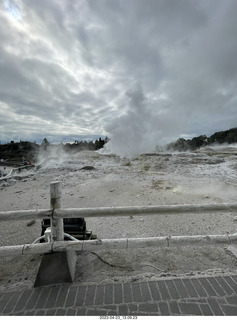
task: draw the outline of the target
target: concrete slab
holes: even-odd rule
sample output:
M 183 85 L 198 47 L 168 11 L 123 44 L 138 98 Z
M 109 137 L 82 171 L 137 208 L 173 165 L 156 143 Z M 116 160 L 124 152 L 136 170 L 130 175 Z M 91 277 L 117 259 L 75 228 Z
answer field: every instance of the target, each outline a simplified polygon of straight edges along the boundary
M 232 252 L 232 253 L 237 259 L 237 245 L 236 244 L 232 244 L 228 246 L 227 249 L 228 250 L 231 252 Z
M 49 285 L 61 283 L 69 283 L 73 282 L 75 273 L 75 267 L 77 259 L 76 252 L 72 251 L 67 251 L 69 252 L 49 253 L 44 255 L 41 262 L 35 282 L 34 287 L 44 286 Z

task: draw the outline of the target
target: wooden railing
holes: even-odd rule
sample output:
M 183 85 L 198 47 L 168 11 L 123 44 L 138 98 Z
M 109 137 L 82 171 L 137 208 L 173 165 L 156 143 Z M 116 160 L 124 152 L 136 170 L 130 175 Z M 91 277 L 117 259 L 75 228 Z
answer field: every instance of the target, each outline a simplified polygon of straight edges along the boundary
M 227 204 L 226 203 L 220 204 L 184 205 L 168 205 L 141 207 L 136 206 L 122 207 L 75 208 L 61 209 L 61 185 L 59 181 L 50 183 L 50 209 L 25 210 L 0 212 L 0 222 L 6 221 L 27 220 L 32 219 L 36 220 L 51 219 L 51 241 L 45 243 L 27 244 L 11 246 L 4 246 L 0 247 L 0 256 L 39 254 L 54 252 L 71 251 L 81 251 L 86 250 L 91 251 L 113 249 L 122 249 L 154 247 L 188 246 L 229 244 L 237 244 L 237 234 L 227 235 L 209 235 L 177 236 L 155 237 L 144 238 L 107 239 L 64 241 L 63 218 L 90 217 L 150 215 L 163 215 L 196 214 L 226 212 L 236 213 L 237 209 L 237 203 Z

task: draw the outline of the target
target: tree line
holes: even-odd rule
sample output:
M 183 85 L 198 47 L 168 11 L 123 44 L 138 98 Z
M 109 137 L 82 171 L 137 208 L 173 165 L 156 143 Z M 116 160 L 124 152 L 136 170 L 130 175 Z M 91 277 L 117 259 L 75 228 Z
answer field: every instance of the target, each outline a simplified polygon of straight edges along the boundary
M 106 137 L 105 139 L 100 138 L 94 141 L 79 141 L 75 140 L 74 143 L 67 143 L 63 144 L 62 141 L 60 145 L 51 144 L 45 137 L 41 144 L 37 144 L 36 142 L 23 141 L 17 142 L 12 141 L 8 143 L 4 144 L 0 144 L 0 160 L 4 160 L 4 162 L 11 162 L 24 163 L 25 160 L 35 162 L 40 152 L 46 152 L 51 150 L 55 148 L 60 148 L 66 152 L 73 153 L 85 150 L 95 151 L 100 149 L 110 140 Z
M 237 143 L 237 128 L 233 128 L 228 130 L 216 132 L 208 138 L 206 135 L 200 135 L 200 136 L 189 139 L 180 138 L 174 142 L 168 144 L 167 148 L 168 150 L 183 151 L 193 151 L 199 149 L 199 148 L 209 146 L 215 144 L 228 144 Z

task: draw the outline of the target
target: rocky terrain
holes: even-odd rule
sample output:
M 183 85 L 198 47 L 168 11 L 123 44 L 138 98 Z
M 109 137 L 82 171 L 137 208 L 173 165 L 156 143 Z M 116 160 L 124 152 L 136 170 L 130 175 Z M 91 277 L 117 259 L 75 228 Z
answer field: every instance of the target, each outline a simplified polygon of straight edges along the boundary
M 237 149 L 234 145 L 211 148 L 203 148 L 194 152 L 142 154 L 132 158 L 124 158 L 92 151 L 85 151 L 69 155 L 63 152 L 46 159 L 41 158 L 41 165 L 17 172 L 8 170 L 8 176 L 0 179 L 0 211 L 45 208 L 49 208 L 49 185 L 51 181 L 62 181 L 62 207 L 68 208 L 130 206 L 144 206 L 169 204 L 236 203 Z M 185 274 L 231 273 L 236 271 L 237 259 L 223 246 L 212 246 L 192 247 L 125 250 L 115 250 L 78 253 L 75 282 L 94 283 L 136 281 L 147 278 L 167 277 Z M 196 235 L 231 234 L 237 231 L 232 212 L 205 214 L 179 214 L 179 216 L 139 216 L 86 218 L 87 227 L 101 239 L 166 236 L 171 235 Z M 0 291 L 7 289 L 19 289 L 33 286 L 41 258 L 42 256 L 0 257 Z M 31 243 L 41 235 L 41 222 L 29 221 L 1 222 L 0 227 L 1 236 L 0 241 L 1 246 Z M 86 170 L 85 166 L 90 166 L 90 170 Z

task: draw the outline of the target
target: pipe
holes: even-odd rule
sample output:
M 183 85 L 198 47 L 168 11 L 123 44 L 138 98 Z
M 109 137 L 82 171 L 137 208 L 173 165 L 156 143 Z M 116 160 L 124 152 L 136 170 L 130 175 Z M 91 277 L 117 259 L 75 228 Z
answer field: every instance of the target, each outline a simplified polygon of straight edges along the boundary
M 230 235 L 205 235 L 183 236 L 149 237 L 151 238 L 139 238 L 105 239 L 100 240 L 98 239 L 94 240 L 58 241 L 46 243 L 9 246 L 0 247 L 0 256 L 26 255 L 68 251 L 93 251 L 113 249 L 125 249 L 148 248 L 191 246 L 216 245 L 231 245 L 229 244 L 237 245 L 237 233 Z
M 0 222 L 7 221 L 13 221 L 26 220 L 30 220 L 32 219 L 37 220 L 50 219 L 50 218 L 52 215 L 52 210 L 48 209 L 38 209 L 34 210 L 24 210 L 12 211 L 0 212 Z
M 142 207 L 137 206 L 121 207 L 106 207 L 84 208 L 54 209 L 53 216 L 55 218 L 65 218 L 88 217 L 112 216 L 147 215 L 153 215 L 182 214 L 201 214 L 215 212 L 228 212 L 237 211 L 237 203 L 229 204 L 224 203 L 222 204 L 217 204 L 189 205 L 191 204 L 183 205 L 166 205 Z M 35 210 L 22 210 L 14 211 L 0 212 L 0 222 L 7 221 L 28 220 L 33 219 L 37 220 L 49 219 L 52 215 L 52 210 L 48 209 L 37 209 Z
M 69 234 L 65 233 L 64 232 L 64 236 L 65 236 L 74 241 L 77 241 L 78 243 L 79 240 Z
M 71 241 L 66 247 L 64 242 L 54 242 L 52 250 L 55 252 L 64 251 L 95 251 L 115 249 L 127 249 L 148 248 L 171 247 L 192 246 L 215 245 L 229 245 L 232 243 L 237 243 L 237 235 L 227 236 L 229 235 L 197 235 L 195 236 L 173 236 L 161 237 L 139 238 L 117 239 L 111 239 L 78 241 Z
M 45 239 L 45 235 L 44 235 L 42 236 L 41 236 L 35 240 L 32 244 L 35 244 L 39 242 L 40 240 Z
M 237 211 L 237 203 L 230 204 L 225 203 L 221 204 L 207 204 L 197 205 L 193 204 L 181 205 L 170 205 L 150 206 L 146 207 L 142 206 L 114 207 L 108 207 L 86 208 L 80 208 L 58 209 L 54 209 L 54 217 L 60 218 L 87 217 L 116 216 L 141 215 L 145 215 L 147 214 L 152 215 L 157 214 L 161 215 L 186 213 L 199 214 L 214 212 L 226 212 Z

